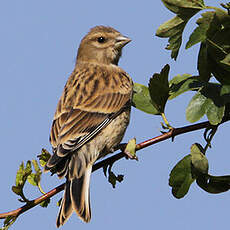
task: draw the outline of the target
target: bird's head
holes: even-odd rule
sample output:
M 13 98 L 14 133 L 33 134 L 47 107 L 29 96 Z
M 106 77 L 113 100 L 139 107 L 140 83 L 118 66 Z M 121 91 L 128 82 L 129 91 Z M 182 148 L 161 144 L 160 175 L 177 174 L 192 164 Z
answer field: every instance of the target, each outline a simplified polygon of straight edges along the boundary
M 101 26 L 97 26 L 93 28 L 90 31 L 82 40 L 78 50 L 77 61 L 78 62 L 82 61 L 89 62 L 93 62 L 103 64 L 113 64 L 117 65 L 122 52 L 122 48 L 128 43 L 132 40 L 124 36 L 116 30 L 110 27 Z

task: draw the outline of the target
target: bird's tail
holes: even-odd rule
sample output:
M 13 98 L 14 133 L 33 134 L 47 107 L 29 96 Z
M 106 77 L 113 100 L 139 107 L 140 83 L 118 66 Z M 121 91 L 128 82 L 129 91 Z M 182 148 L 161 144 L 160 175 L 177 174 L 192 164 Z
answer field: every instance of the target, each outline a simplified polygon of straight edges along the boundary
M 58 228 L 59 227 L 65 223 L 71 215 L 74 210 L 80 218 L 85 222 L 89 222 L 91 218 L 90 199 L 90 190 L 89 192 L 90 177 L 92 170 L 92 165 L 88 165 L 80 178 L 75 177 L 67 180 L 65 187 L 65 191 L 62 200 L 56 224 Z

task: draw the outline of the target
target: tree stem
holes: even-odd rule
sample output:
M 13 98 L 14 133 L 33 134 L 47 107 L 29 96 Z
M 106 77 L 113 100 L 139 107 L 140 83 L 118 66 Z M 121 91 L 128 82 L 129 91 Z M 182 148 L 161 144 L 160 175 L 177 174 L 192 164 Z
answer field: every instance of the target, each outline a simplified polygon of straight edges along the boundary
M 213 128 L 216 126 L 211 125 L 207 120 L 206 122 L 202 122 L 197 124 L 171 129 L 171 130 L 163 134 L 145 141 L 140 143 L 136 145 L 136 151 L 140 150 L 149 146 L 168 139 L 173 138 L 178 135 L 198 130 L 206 128 Z M 1 213 L 0 214 L 0 219 L 3 219 L 9 216 L 18 217 L 19 215 L 36 206 L 45 200 L 52 197 L 63 190 L 64 190 L 65 186 L 65 182 L 40 197 L 33 200 L 21 207 L 15 210 L 9 212 Z M 114 163 L 114 162 L 119 160 L 125 156 L 126 155 L 122 152 L 119 153 L 114 155 L 97 163 L 93 166 L 93 172 L 101 168 L 106 165 Z M 225 117 L 222 121 L 221 123 L 223 123 L 230 120 L 230 117 Z

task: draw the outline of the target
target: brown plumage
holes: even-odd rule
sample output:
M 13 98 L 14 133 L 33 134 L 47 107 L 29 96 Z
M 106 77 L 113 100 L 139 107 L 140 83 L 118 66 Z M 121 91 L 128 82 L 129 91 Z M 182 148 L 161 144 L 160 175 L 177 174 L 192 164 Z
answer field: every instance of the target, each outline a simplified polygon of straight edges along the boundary
M 132 95 L 132 81 L 127 73 L 117 66 L 123 46 L 132 40 L 123 36 L 117 31 L 110 27 L 98 26 L 91 29 L 89 33 L 83 38 L 79 47 L 75 69 L 68 80 L 58 104 L 51 130 L 50 139 L 53 149 L 53 154 L 45 167 L 46 171 L 50 171 L 57 174 L 59 178 L 66 177 L 66 185 L 57 220 L 57 227 L 63 225 L 71 215 L 74 210 L 82 220 L 86 222 L 90 221 L 91 216 L 89 194 L 89 185 L 92 166 L 96 160 L 113 151 L 113 148 L 119 144 L 122 139 L 129 122 L 129 118 L 131 105 L 130 103 Z

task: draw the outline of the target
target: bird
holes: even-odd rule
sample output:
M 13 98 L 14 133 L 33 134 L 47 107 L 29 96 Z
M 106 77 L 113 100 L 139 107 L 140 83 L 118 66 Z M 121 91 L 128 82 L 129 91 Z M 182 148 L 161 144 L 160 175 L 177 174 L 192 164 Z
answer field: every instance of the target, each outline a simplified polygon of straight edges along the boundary
M 93 164 L 99 159 L 114 151 L 122 140 L 130 119 L 131 103 L 133 92 L 133 82 L 130 76 L 121 68 L 117 65 L 122 54 L 122 48 L 132 40 L 111 27 L 105 26 L 94 26 L 83 38 L 78 49 L 75 68 L 67 81 L 62 94 L 59 100 L 52 124 L 50 135 L 50 141 L 53 153 L 45 166 L 44 171 L 49 171 L 53 174 L 57 174 L 58 178 L 66 178 L 65 188 L 58 215 L 56 222 L 57 227 L 63 226 L 74 211 L 84 222 L 89 222 L 91 218 L 90 197 L 90 178 Z

